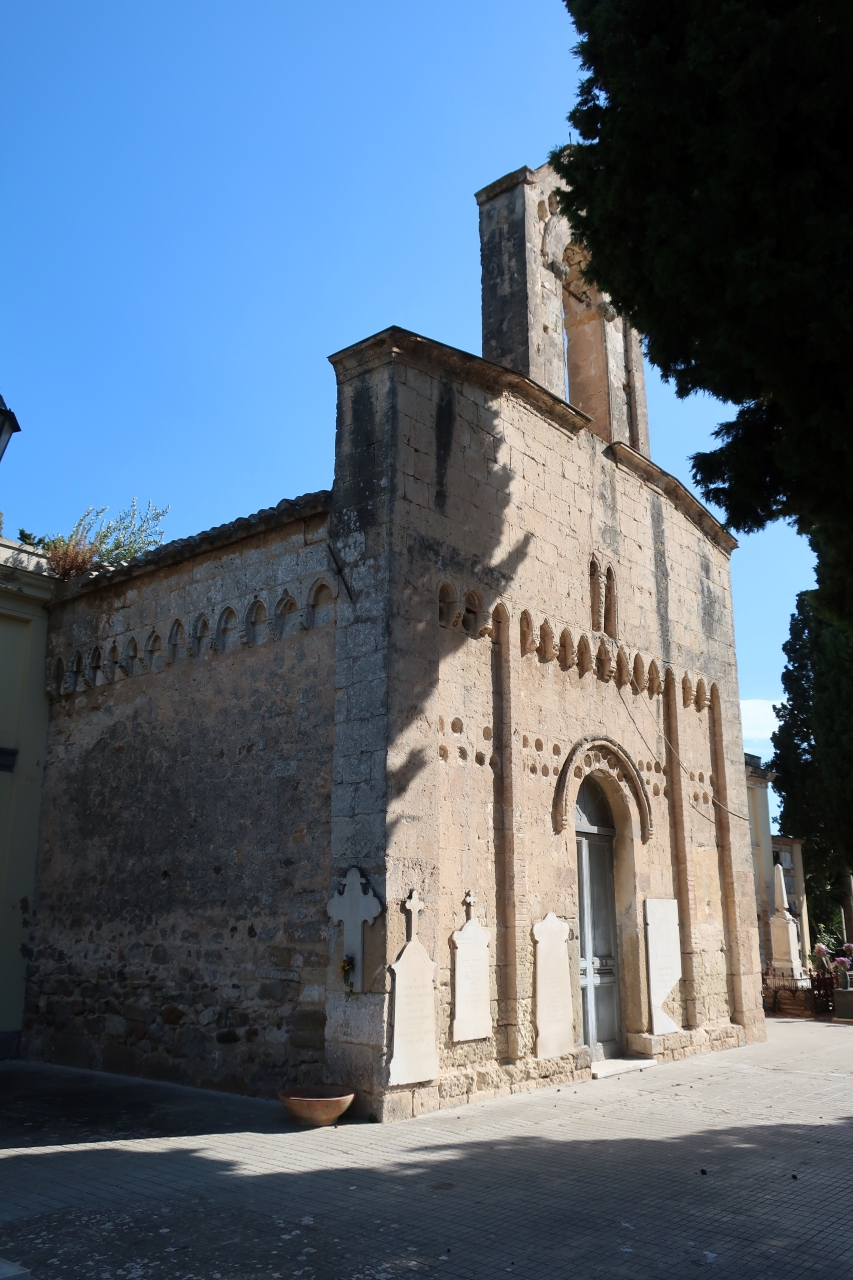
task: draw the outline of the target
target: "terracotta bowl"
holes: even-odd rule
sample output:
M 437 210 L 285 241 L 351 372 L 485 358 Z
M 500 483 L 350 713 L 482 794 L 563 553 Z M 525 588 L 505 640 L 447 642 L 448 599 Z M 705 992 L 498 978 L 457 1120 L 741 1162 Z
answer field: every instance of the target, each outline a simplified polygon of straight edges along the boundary
M 314 1126 L 332 1126 L 354 1101 L 355 1094 L 339 1086 L 309 1086 L 301 1088 L 294 1088 L 281 1092 L 279 1096 L 282 1103 L 295 1119 L 301 1123 Z

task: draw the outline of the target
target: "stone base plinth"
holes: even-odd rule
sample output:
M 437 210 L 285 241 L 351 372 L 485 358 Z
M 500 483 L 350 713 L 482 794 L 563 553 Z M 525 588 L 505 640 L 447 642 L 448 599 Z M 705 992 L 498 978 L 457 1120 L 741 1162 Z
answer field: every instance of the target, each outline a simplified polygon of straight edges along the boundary
M 626 1038 L 629 1053 L 642 1057 L 653 1058 L 660 1063 L 674 1061 L 698 1054 L 731 1049 L 744 1046 L 748 1041 L 743 1027 L 726 1022 L 699 1028 L 684 1029 L 661 1036 L 654 1036 L 649 1033 L 629 1033 Z
M 589 1051 L 585 1046 L 578 1046 L 572 1053 L 553 1059 L 525 1059 L 515 1063 L 483 1063 L 449 1072 L 438 1081 L 390 1090 L 374 1096 L 363 1095 L 357 1099 L 358 1113 L 369 1115 L 382 1122 L 392 1122 L 413 1117 L 427 1112 L 467 1105 L 556 1084 L 590 1080 L 592 1075 Z

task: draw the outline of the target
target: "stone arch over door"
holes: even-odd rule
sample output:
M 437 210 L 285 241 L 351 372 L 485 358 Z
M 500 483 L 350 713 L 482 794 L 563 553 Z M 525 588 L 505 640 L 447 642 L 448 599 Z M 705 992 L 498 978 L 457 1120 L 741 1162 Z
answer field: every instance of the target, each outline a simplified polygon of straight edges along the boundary
M 571 828 L 576 796 L 583 778 L 592 773 L 603 786 L 618 823 L 619 810 L 624 806 L 631 807 L 631 799 L 639 822 L 643 844 L 649 841 L 653 832 L 653 818 L 650 800 L 645 783 L 627 752 L 613 740 L 604 736 L 584 738 L 578 741 L 570 752 L 560 772 L 555 790 L 552 815 L 555 833 Z

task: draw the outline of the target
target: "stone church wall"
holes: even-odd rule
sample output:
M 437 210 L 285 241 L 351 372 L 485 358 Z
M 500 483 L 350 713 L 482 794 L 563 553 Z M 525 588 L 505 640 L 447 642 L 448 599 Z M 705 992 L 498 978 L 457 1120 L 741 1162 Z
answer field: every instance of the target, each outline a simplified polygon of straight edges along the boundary
M 49 678 L 53 698 L 38 874 L 32 917 L 24 1049 L 33 1057 L 269 1095 L 286 1083 L 332 1080 L 356 1086 L 360 1110 L 386 1120 L 591 1073 L 581 1017 L 575 797 L 590 774 L 604 789 L 616 823 L 614 878 L 623 1051 L 663 1060 L 763 1036 L 729 581 L 730 538 L 686 491 L 636 450 L 590 431 L 586 416 L 522 375 L 396 329 L 333 356 L 340 389 L 334 491 L 287 504 L 67 588 L 51 610 Z M 407 1085 L 388 1085 L 395 1047 L 395 965 L 413 929 L 436 968 L 437 1077 Z M 538 1057 L 534 929 L 551 913 L 568 924 L 574 1049 Z M 684 975 L 666 1007 L 679 1031 L 653 1035 L 647 976 L 644 899 L 677 899 Z M 454 938 L 470 913 L 489 933 L 491 1036 L 455 1041 Z M 364 929 L 363 991 L 346 988 L 342 927 L 329 920 L 326 903 L 355 865 L 384 909 Z M 403 905 L 415 891 L 425 908 L 414 925 Z
M 585 429 L 583 415 L 514 374 L 394 329 L 333 358 L 340 382 L 339 433 L 352 436 L 365 412 L 385 443 L 374 451 L 372 535 L 387 553 L 387 791 L 385 827 L 365 856 L 377 869 L 370 882 L 387 903 L 385 954 L 368 995 L 346 995 L 330 962 L 327 1058 L 387 1118 L 589 1072 L 586 1050 L 553 1061 L 535 1058 L 533 925 L 550 911 L 578 925 L 573 803 L 581 778 L 592 772 L 605 789 L 617 820 L 616 884 L 623 1031 L 630 1050 L 665 1057 L 763 1036 L 747 823 L 722 820 L 722 811 L 746 815 L 728 564 L 732 542 L 680 486 L 630 449 L 619 450 Z M 438 967 L 440 1080 L 388 1092 L 385 1071 L 394 1046 L 391 970 L 408 937 L 403 902 L 414 889 L 425 903 L 417 934 Z M 475 915 L 492 934 L 492 1039 L 453 1044 L 453 962 L 449 935 L 465 921 L 464 894 L 476 896 Z M 645 897 L 678 898 L 686 974 L 669 1012 L 685 1030 L 664 1043 L 650 1033 L 643 912 Z M 350 575 L 359 574 L 361 536 L 339 543 Z M 581 1040 L 576 945 L 573 963 L 577 1042 Z M 597 565 L 595 605 L 589 570 Z M 358 783 L 347 802 L 358 809 Z
M 328 553 L 328 493 L 148 555 L 149 563 L 101 576 L 68 591 L 52 611 L 49 642 L 52 707 L 24 1029 L 26 1053 L 46 1060 L 268 1095 L 283 1085 L 322 1077 L 324 1036 L 337 577 Z

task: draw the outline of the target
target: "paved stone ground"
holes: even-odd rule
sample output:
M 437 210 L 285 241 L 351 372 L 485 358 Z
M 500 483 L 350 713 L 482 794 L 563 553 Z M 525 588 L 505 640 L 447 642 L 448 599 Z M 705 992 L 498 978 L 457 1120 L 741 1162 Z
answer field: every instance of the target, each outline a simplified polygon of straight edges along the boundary
M 769 1024 L 769 1044 L 697 1058 L 617 1078 L 545 1090 L 387 1126 L 353 1123 L 326 1130 L 302 1131 L 283 1121 L 278 1105 L 66 1069 L 15 1063 L 0 1064 L 0 1255 L 31 1268 L 34 1280 L 73 1276 L 91 1280 L 291 1280 L 389 1280 L 412 1275 L 493 1280 L 506 1275 L 525 1280 L 684 1277 L 705 1266 L 723 1278 L 853 1277 L 853 1026 L 777 1020 Z

